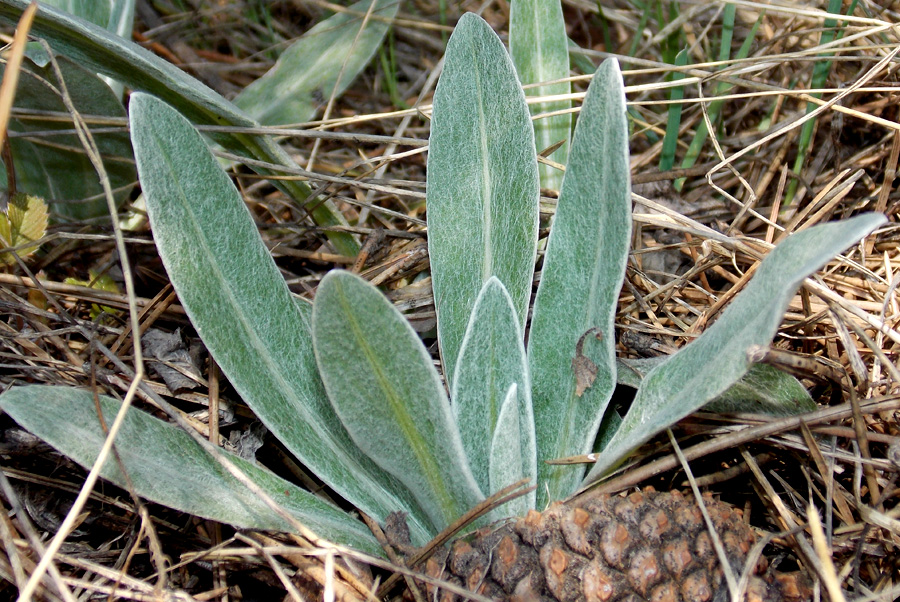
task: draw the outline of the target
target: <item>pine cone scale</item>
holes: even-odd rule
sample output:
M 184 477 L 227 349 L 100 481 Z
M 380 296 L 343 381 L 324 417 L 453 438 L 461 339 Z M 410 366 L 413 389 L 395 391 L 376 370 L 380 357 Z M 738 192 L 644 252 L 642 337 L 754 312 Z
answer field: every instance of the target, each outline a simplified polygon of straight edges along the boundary
M 578 508 L 557 504 L 542 513 L 530 512 L 526 517 L 482 530 L 444 550 L 427 563 L 427 575 L 447 581 L 503 602 L 715 602 L 730 598 L 720 563 L 696 500 L 678 492 L 664 493 L 647 490 L 622 498 L 601 498 Z M 733 571 L 740 575 L 755 540 L 754 531 L 742 521 L 742 512 L 707 496 L 704 501 Z M 799 602 L 808 598 L 808 590 L 796 576 L 776 574 L 752 580 L 746 596 L 747 602 Z M 429 598 L 447 602 L 458 602 L 460 598 L 428 585 Z

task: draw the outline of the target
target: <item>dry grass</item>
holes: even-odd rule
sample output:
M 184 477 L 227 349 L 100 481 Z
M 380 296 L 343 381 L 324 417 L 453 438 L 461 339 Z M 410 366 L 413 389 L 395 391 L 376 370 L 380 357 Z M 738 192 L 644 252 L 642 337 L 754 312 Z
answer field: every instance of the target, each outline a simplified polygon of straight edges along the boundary
M 760 359 L 788 369 L 808 383 L 822 409 L 801 418 L 698 414 L 680 423 L 674 433 L 700 485 L 745 508 L 753 524 L 779 534 L 772 549 L 822 582 L 822 595 L 835 599 L 838 582 L 846 599 L 895 599 L 900 578 L 900 524 L 896 514 L 900 465 L 898 373 L 900 252 L 894 220 L 900 199 L 893 186 L 900 149 L 897 62 L 894 55 L 900 47 L 900 3 L 861 1 L 839 40 L 830 45 L 832 68 L 824 89 L 811 90 L 812 70 L 821 62 L 822 2 L 774 5 L 738 1 L 734 48 L 765 10 L 748 59 L 715 62 L 722 5 L 706 2 L 678 2 L 680 16 L 661 32 L 654 18 L 636 35 L 642 13 L 623 0 L 604 7 L 605 33 L 594 2 L 566 0 L 568 31 L 590 60 L 620 53 L 633 116 L 632 163 L 636 190 L 634 251 L 617 315 L 621 355 L 637 356 L 672 351 L 698 335 L 742 288 L 773 244 L 792 232 L 863 211 L 884 211 L 892 222 L 807 281 L 792 303 L 772 349 Z M 424 237 L 424 165 L 430 103 L 446 33 L 438 5 L 419 0 L 404 4 L 393 35 L 397 88 L 392 99 L 383 67 L 376 61 L 314 128 L 316 135 L 279 132 L 300 163 L 323 177 L 310 182 L 319 195 L 336 201 L 366 246 L 361 258 L 339 257 L 302 211 L 265 182 L 242 171 L 236 179 L 293 291 L 311 297 L 319 280 L 332 266 L 350 267 L 384 288 L 422 333 L 435 324 L 429 285 L 414 279 L 429 267 Z M 135 505 L 128 494 L 104 484 L 91 495 L 82 522 L 37 590 L 40 599 L 57 600 L 96 595 L 136 599 L 238 599 L 258 596 L 363 600 L 372 586 L 368 566 L 303 539 L 246 534 L 154 506 Z M 57 307 L 85 319 L 93 302 L 125 309 L 127 297 L 62 283 L 65 277 L 85 278 L 88 269 L 118 274 L 114 243 L 108 227 L 56 226 L 31 266 L 41 285 L 15 270 L 0 275 L 2 380 L 89 386 L 123 394 L 129 383 L 89 344 L 94 337 L 130 363 L 132 339 L 123 312 L 88 331 L 63 319 Z M 139 40 L 228 96 L 269 68 L 278 50 L 322 15 L 328 2 L 273 2 L 268 16 L 252 13 L 267 3 L 206 1 L 195 11 L 142 14 Z M 16 516 L 1 513 L 0 598 L 11 598 L 41 556 L 43 534 L 54 532 L 84 478 L 84 472 L 3 422 L 3 499 Z M 694 169 L 655 174 L 666 126 L 666 77 L 674 68 L 660 61 L 660 47 L 671 32 L 683 30 L 691 55 L 678 153 L 679 163 L 721 82 L 734 84 L 724 97 L 723 124 L 705 145 Z M 128 247 L 136 272 L 142 328 L 183 329 L 194 337 L 164 277 L 148 231 L 132 232 Z M 160 381 L 149 386 L 175 399 L 205 435 L 240 429 L 250 417 L 213 369 L 195 391 L 173 396 Z M 600 487 L 605 492 L 652 484 L 658 488 L 686 487 L 684 473 L 667 437 L 643 447 L 630 468 Z M 502 36 L 507 24 L 507 2 L 449 6 L 445 21 L 452 24 L 464 10 L 484 9 L 483 15 Z M 270 442 L 260 454 L 264 461 L 316 488 L 316 483 Z M 796 179 L 791 172 L 805 120 L 816 119 L 809 155 Z M 236 407 L 237 426 L 205 421 L 207 410 L 227 401 Z M 819 529 L 807 517 L 810 500 L 823 519 Z M 547 190 L 542 207 L 549 216 L 556 200 Z M 575 89 L 583 92 L 587 78 L 575 77 Z M 686 175 L 681 192 L 671 185 Z

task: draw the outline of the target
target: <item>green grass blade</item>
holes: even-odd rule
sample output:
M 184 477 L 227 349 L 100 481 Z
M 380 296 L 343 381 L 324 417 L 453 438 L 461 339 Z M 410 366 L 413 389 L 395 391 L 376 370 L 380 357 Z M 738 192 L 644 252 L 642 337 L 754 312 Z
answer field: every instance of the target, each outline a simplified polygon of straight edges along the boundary
M 568 40 L 560 0 L 512 0 L 510 7 L 509 40 L 510 54 L 522 84 L 527 85 L 567 78 L 569 74 Z M 572 124 L 571 112 L 533 122 L 535 133 L 535 146 L 539 152 L 560 142 L 565 142 L 547 158 L 564 165 L 567 161 L 569 140 Z M 559 191 L 564 173 L 546 164 L 539 164 L 541 187 Z M 567 82 L 526 89 L 526 96 L 545 96 L 569 94 L 572 86 Z M 568 100 L 529 105 L 532 115 L 570 109 L 572 104 Z
M 517 430 L 521 439 L 516 445 L 520 452 L 516 456 L 515 472 L 519 477 L 503 484 L 500 488 L 526 477 L 536 480 L 536 454 L 530 380 L 522 333 L 510 296 L 499 280 L 493 276 L 485 284 L 475 303 L 459 355 L 451 394 L 453 412 L 462 438 L 462 443 L 474 475 L 483 492 L 490 494 L 495 492 L 490 476 L 493 454 L 492 442 L 496 436 L 502 408 L 510 387 L 516 384 L 518 389 Z M 532 493 L 521 498 L 533 508 L 535 499 Z
M 434 96 L 427 181 L 428 239 L 440 346 L 445 375 L 451 378 L 472 307 L 483 283 L 496 275 L 510 292 L 522 328 L 527 315 L 537 244 L 539 187 L 533 129 L 524 95 L 511 61 L 500 40 L 483 19 L 471 13 L 462 16 L 449 42 L 442 74 Z
M 338 13 L 314 26 L 283 52 L 272 69 L 241 92 L 234 100 L 235 104 L 261 123 L 268 125 L 282 125 L 309 121 L 323 103 L 333 96 L 339 96 L 366 66 L 381 44 L 399 7 L 399 0 L 362 0 L 347 8 L 348 13 Z M 367 13 L 372 6 L 370 19 L 363 25 L 363 17 L 353 13 Z
M 810 119 L 803 123 L 798 141 L 797 153 L 792 172 L 797 175 L 801 173 L 812 142 L 812 136 L 815 128 L 816 120 Z M 826 88 L 832 62 L 828 60 L 821 60 L 815 64 L 810 84 L 813 89 Z M 832 42 L 837 35 L 838 21 L 834 19 L 824 19 L 824 28 L 820 40 L 820 44 L 824 45 Z M 792 210 L 794 198 L 799 185 L 799 178 L 794 177 L 789 183 L 785 195 L 782 211 L 784 213 Z M 840 15 L 843 4 L 842 0 L 829 0 L 827 11 L 832 14 Z M 819 107 L 816 103 L 808 102 L 806 108 L 807 114 Z M 849 7 L 848 14 L 851 14 L 855 7 L 855 0 Z M 816 98 L 821 98 L 821 93 L 815 93 L 811 95 Z M 833 53 L 824 53 L 822 57 L 832 56 Z
M 727 61 L 731 56 L 731 48 L 735 26 L 736 8 L 736 4 L 729 3 L 724 6 L 722 17 L 722 33 L 718 61 Z
M 686 44 L 684 32 L 681 27 L 672 29 L 660 42 L 660 48 L 662 60 L 668 64 L 675 64 L 677 56 L 680 51 Z M 662 1 L 656 2 L 657 24 L 660 33 L 672 23 L 678 19 L 679 14 L 678 3 L 674 2 L 668 3 L 667 10 Z
M 312 325 L 316 359 L 327 393 L 337 414 L 357 445 L 380 466 L 406 485 L 439 529 L 446 527 L 484 498 L 470 471 L 442 383 L 427 350 L 408 322 L 374 286 L 349 272 L 331 271 L 320 283 L 313 308 Z
M 365 457 L 349 437 L 332 410 L 320 380 L 314 358 L 308 314 L 302 313 L 270 256 L 240 195 L 190 123 L 165 103 L 141 92 L 131 95 L 130 114 L 131 133 L 139 174 L 157 247 L 178 296 L 203 341 L 237 391 L 265 425 L 307 467 L 347 500 L 381 521 L 391 511 L 410 510 L 414 537 L 421 542 L 431 532 L 419 522 L 423 517 L 407 491 Z
M 708 131 L 705 118 L 698 123 L 696 132 L 685 154 L 681 167 L 688 168 L 695 164 L 708 137 Z M 733 33 L 735 16 L 734 5 L 728 4 L 723 13 L 723 37 L 718 60 L 726 61 L 730 58 L 731 33 Z M 766 15 L 763 9 L 748 33 L 736 55 L 736 59 L 745 59 L 749 54 L 758 29 Z M 707 110 L 710 123 L 717 124 L 724 102 L 720 100 L 714 100 L 709 103 Z M 716 86 L 716 96 L 726 95 L 735 86 L 729 83 L 721 82 Z M 675 182 L 676 189 L 681 190 L 685 181 L 683 177 Z M 726 36 L 725 32 L 729 32 Z
M 381 80 L 391 100 L 392 105 L 401 109 L 408 109 L 412 106 L 402 97 L 399 79 L 396 38 L 393 31 L 388 31 L 387 40 L 382 46 L 379 52 L 379 57 L 382 69 L 382 75 Z
M 865 214 L 851 219 L 816 226 L 790 236 L 766 257 L 747 286 L 712 326 L 699 337 L 647 374 L 621 426 L 586 478 L 585 485 L 597 480 L 627 457 L 637 446 L 720 395 L 745 375 L 751 366 L 746 353 L 752 346 L 769 345 L 776 332 L 791 298 L 805 278 L 820 268 L 833 257 L 883 223 L 885 219 L 881 214 Z
M 220 95 L 176 67 L 145 49 L 98 26 L 47 6 L 41 6 L 36 14 L 30 34 L 46 39 L 55 51 L 68 57 L 83 67 L 110 77 L 132 89 L 150 93 L 168 103 L 197 125 L 256 127 L 256 122 Z M 232 152 L 276 165 L 296 167 L 291 157 L 268 136 L 244 134 L 217 135 L 217 141 Z M 319 226 L 345 225 L 344 219 L 330 203 L 317 203 L 310 213 Z M 27 0 L 0 0 L 0 21 L 14 25 L 28 4 Z M 351 235 L 341 232 L 329 232 L 329 239 L 339 253 L 354 257 L 359 251 L 359 245 Z M 300 203 L 310 195 L 309 185 L 296 180 L 273 180 L 274 185 Z M 278 174 L 277 170 L 254 166 L 255 170 L 262 175 Z
M 628 56 L 635 56 L 635 55 L 642 40 L 643 33 L 649 22 L 653 6 L 653 2 L 647 2 L 643 10 L 638 24 L 635 31 L 631 44 L 626 54 Z
M 677 102 L 669 105 L 666 131 L 660 156 L 659 167 L 659 172 L 668 171 L 673 167 L 678 143 L 683 103 Z M 681 101 L 684 96 L 684 86 L 671 88 L 669 96 L 671 101 Z M 682 67 L 686 65 L 689 57 L 686 49 L 678 53 L 675 60 L 675 67 Z M 682 80 L 686 74 L 682 71 L 674 71 L 672 75 L 672 81 Z
M 545 460 L 588 453 L 615 384 L 613 317 L 623 279 L 631 235 L 631 192 L 628 153 L 628 132 L 623 84 L 617 62 L 609 59 L 599 67 L 589 87 L 575 131 L 568 166 L 548 244 L 528 342 L 528 358 L 531 369 L 538 452 L 539 489 L 537 507 L 572 494 L 584 472 L 579 466 L 549 466 Z M 584 357 L 598 368 L 596 379 L 579 396 L 573 364 L 581 340 Z M 600 342 L 590 333 L 600 333 Z
M 187 513 L 244 528 L 283 531 L 293 531 L 290 526 L 250 490 L 231 475 L 195 440 L 179 428 L 133 408 L 128 413 L 116 441 L 116 449 L 138 496 Z M 12 387 L 0 396 L 0 407 L 23 427 L 85 468 L 92 466 L 106 438 L 99 422 L 92 392 L 75 388 L 36 385 Z M 383 555 L 380 546 L 365 526 L 341 510 L 254 464 L 223 450 L 218 450 L 266 492 L 280 506 L 322 537 L 376 555 Z M 121 487 L 126 487 L 126 481 L 115 460 L 111 456 L 101 471 L 101 476 Z M 100 404 L 105 418 L 109 423 L 120 409 L 120 401 L 101 395 Z
M 599 21 L 599 25 L 601 29 L 603 43 L 605 48 L 610 49 L 614 48 L 612 37 L 610 31 L 610 20 L 606 18 L 602 4 L 599 0 L 596 2 L 597 14 L 597 18 Z

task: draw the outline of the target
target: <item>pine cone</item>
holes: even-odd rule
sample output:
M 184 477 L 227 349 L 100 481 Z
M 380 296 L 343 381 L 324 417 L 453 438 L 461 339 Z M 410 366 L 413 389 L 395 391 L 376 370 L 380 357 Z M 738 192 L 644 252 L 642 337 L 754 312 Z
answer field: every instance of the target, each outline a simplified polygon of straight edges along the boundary
M 556 503 L 543 513 L 532 511 L 525 517 L 481 530 L 435 555 L 426 564 L 427 575 L 450 582 L 495 600 L 513 602 L 714 602 L 731 600 L 720 564 L 698 505 L 694 499 L 678 492 L 662 493 L 649 489 L 623 497 L 606 497 L 588 502 L 583 508 Z M 706 496 L 704 501 L 735 574 L 739 577 L 755 538 L 753 530 L 742 521 L 741 511 Z M 775 573 L 752 579 L 745 598 L 749 602 L 797 602 L 810 598 L 808 589 L 798 576 Z M 460 597 L 429 584 L 428 598 L 441 602 L 456 602 Z M 756 568 L 757 574 L 765 571 L 764 559 Z

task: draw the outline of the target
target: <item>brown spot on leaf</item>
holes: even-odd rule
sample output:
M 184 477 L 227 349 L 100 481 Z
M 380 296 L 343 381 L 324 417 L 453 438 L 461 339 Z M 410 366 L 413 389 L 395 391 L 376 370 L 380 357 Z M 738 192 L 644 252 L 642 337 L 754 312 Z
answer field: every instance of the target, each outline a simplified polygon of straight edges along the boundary
M 597 365 L 583 354 L 583 349 L 585 340 L 589 335 L 593 335 L 598 340 L 602 339 L 602 331 L 598 328 L 594 327 L 589 329 L 581 336 L 576 344 L 575 352 L 575 356 L 572 360 L 572 365 L 576 380 L 576 396 L 581 397 L 588 388 L 592 386 L 598 373 L 598 369 Z

